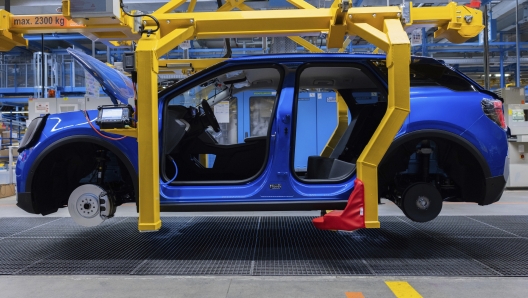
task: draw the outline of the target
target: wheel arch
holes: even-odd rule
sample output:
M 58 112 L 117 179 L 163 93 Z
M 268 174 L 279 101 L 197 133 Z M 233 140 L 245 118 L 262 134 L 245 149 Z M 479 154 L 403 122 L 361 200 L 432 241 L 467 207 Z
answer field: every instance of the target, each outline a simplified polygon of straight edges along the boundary
M 466 151 L 467 152 L 457 152 L 457 156 L 470 156 L 478 167 L 484 179 L 491 177 L 491 171 L 483 155 L 472 143 L 460 136 L 451 132 L 435 129 L 424 129 L 407 133 L 394 140 L 379 165 L 379 191 L 381 196 L 387 189 L 386 187 L 391 184 L 390 180 L 393 174 L 398 173 L 397 166 L 392 165 L 395 157 L 397 159 L 401 151 L 398 149 L 406 144 L 425 139 L 442 140 L 442 141 L 451 143 Z M 440 154 L 446 154 L 446 156 L 452 156 L 450 152 L 443 152 Z M 481 200 L 484 198 L 480 198 L 477 200 Z M 487 194 L 483 193 L 484 197 Z
M 440 138 L 449 141 L 451 141 L 461 146 L 469 152 L 474 156 L 481 167 L 482 171 L 486 178 L 491 176 L 491 172 L 486 160 L 480 151 L 471 143 L 467 140 L 461 136 L 447 131 L 435 129 L 424 129 L 407 133 L 401 136 L 394 140 L 384 156 L 384 158 L 394 153 L 398 147 L 408 142 L 416 139 L 431 138 Z
M 127 170 L 133 183 L 136 196 L 140 193 L 139 192 L 138 174 L 131 161 L 126 154 L 121 151 L 118 146 L 93 136 L 85 135 L 77 135 L 63 138 L 54 142 L 39 153 L 32 165 L 28 173 L 25 186 L 26 193 L 32 193 L 34 179 L 36 178 L 35 175 L 45 158 L 49 156 L 56 150 L 66 145 L 76 143 L 92 143 L 108 150 L 114 154 L 123 164 Z M 34 198 L 32 195 L 31 200 L 35 213 L 41 213 L 38 208 L 38 204 L 35 204 Z M 139 200 L 136 198 L 136 203 Z

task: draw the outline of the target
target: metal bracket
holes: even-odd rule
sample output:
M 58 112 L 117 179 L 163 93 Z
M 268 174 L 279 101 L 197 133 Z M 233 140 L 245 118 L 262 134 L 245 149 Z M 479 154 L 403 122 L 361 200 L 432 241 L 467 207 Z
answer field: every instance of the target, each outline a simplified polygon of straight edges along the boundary
M 342 13 L 344 13 L 348 12 L 348 10 L 351 5 L 350 6 L 350 1 L 348 0 L 341 0 L 341 2 L 338 7 L 340 8 Z

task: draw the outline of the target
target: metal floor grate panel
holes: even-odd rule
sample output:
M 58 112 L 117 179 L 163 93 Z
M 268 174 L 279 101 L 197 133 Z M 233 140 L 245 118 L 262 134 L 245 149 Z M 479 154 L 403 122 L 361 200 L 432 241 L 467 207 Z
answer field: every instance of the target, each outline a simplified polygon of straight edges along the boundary
M 440 217 L 429 223 L 419 224 L 402 217 L 389 216 L 380 217 L 381 229 L 361 230 L 352 233 L 346 232 L 320 231 L 314 228 L 309 217 L 264 216 L 260 217 L 210 216 L 206 217 L 165 217 L 161 231 L 154 233 L 138 233 L 137 218 L 113 218 L 94 228 L 79 227 L 69 218 L 0 218 L 0 274 L 45 275 L 135 274 L 140 275 L 276 275 L 395 275 L 418 276 L 528 276 L 528 216 L 452 216 Z

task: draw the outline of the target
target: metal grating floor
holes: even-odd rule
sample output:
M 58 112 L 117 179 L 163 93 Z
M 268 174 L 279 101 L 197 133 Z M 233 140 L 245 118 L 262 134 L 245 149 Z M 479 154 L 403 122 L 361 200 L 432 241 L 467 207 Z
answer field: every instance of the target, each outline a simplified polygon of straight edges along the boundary
M 418 276 L 528 276 L 528 216 L 445 216 L 424 224 L 415 223 L 403 217 L 380 217 L 382 229 L 362 230 L 351 233 L 316 230 L 311 223 L 311 217 L 223 217 L 212 216 L 208 217 L 163 217 L 163 228 L 158 233 L 138 233 L 136 218 L 113 218 L 94 228 L 79 227 L 69 218 L 0 218 L 0 274 L 43 275 L 135 274 L 140 275 L 395 275 Z

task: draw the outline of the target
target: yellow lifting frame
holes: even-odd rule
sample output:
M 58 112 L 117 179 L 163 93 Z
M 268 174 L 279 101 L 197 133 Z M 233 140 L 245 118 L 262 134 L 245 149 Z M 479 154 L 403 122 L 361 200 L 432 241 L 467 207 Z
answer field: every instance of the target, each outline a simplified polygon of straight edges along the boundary
M 388 104 L 387 111 L 372 137 L 357 161 L 357 177 L 365 183 L 365 219 L 367 228 L 379 228 L 378 211 L 377 167 L 409 112 L 410 108 L 409 79 L 410 45 L 409 40 L 401 22 L 401 10 L 397 7 L 366 7 L 341 10 L 335 5 L 328 9 L 312 9 L 311 5 L 299 0 L 289 0 L 298 7 L 309 8 L 300 10 L 251 11 L 230 11 L 206 13 L 168 13 L 183 3 L 183 0 L 176 0 L 168 3 L 154 14 L 161 23 L 161 30 L 150 36 L 143 35 L 139 41 L 136 55 L 138 75 L 138 101 L 139 119 L 138 124 L 139 162 L 139 231 L 157 231 L 161 226 L 159 210 L 159 183 L 157 75 L 159 71 L 158 59 L 185 39 L 200 38 L 221 38 L 252 36 L 300 36 L 304 34 L 328 31 L 334 46 L 340 40 L 338 47 L 342 47 L 345 34 L 358 36 L 375 45 L 387 53 L 386 59 L 388 70 Z M 434 17 L 427 23 L 452 29 L 449 24 L 454 18 L 438 20 Z M 463 27 L 472 26 L 473 33 L 480 24 L 469 21 Z M 145 17 L 143 21 L 153 29 L 154 23 Z M 229 7 L 234 8 L 233 2 L 229 1 Z M 480 12 L 471 10 L 478 17 Z M 459 36 L 450 38 L 459 39 Z

